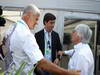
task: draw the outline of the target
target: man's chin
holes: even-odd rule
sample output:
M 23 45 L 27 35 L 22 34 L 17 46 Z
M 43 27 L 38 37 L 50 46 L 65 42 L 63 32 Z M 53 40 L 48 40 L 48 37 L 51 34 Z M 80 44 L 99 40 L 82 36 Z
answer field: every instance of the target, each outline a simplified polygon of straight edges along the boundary
M 33 30 L 35 27 L 36 26 L 32 27 L 31 26 L 30 30 Z
M 35 28 L 30 28 L 30 30 L 33 30 Z
M 31 30 L 32 30 L 35 28 L 33 27 L 28 28 Z

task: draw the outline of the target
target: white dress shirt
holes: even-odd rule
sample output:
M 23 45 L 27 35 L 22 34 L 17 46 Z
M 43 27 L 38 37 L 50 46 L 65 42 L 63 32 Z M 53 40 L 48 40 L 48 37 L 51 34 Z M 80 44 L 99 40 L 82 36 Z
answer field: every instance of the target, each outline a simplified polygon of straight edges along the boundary
M 52 60 L 52 56 L 51 58 L 52 55 L 51 44 L 51 32 L 47 32 L 44 28 L 44 32 L 45 44 L 45 55 L 44 55 L 46 59 L 51 61 Z M 49 45 L 48 43 L 49 40 Z M 50 47 L 49 48 L 49 46 L 50 46 Z
M 88 44 L 78 43 L 80 44 L 75 45 L 73 50 L 74 52 L 75 53 L 71 52 L 73 51 L 69 52 L 74 54 L 72 56 L 70 59 L 68 66 L 69 69 L 74 69 L 81 70 L 81 75 L 93 75 L 94 69 L 94 61 L 92 52 Z M 66 51 L 65 53 L 67 54 Z M 74 51 L 74 50 L 75 50 L 76 51 Z
M 35 64 L 39 61 L 44 58 L 37 44 L 36 40 L 34 36 L 31 32 L 27 24 L 22 20 L 21 20 L 17 22 L 17 25 L 15 30 L 12 35 L 10 39 L 10 50 L 13 51 L 13 55 L 11 56 L 13 56 L 13 60 L 15 64 L 15 68 L 18 69 L 19 68 L 21 63 L 22 63 L 22 61 L 29 63 L 25 66 L 24 71 L 25 74 L 23 75 L 27 75 L 28 74 L 28 70 L 29 71 L 34 67 L 34 63 Z M 9 35 L 9 30 L 8 33 Z M 11 32 L 11 29 L 10 30 Z

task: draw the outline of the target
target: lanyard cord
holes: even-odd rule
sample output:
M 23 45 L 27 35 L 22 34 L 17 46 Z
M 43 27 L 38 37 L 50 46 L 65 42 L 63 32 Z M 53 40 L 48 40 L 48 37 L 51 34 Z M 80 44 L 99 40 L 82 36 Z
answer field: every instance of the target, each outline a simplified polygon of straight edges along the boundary
M 47 37 L 46 35 L 47 35 L 45 32 L 45 39 L 47 46 L 47 48 L 51 49 L 50 38 L 49 32 Z

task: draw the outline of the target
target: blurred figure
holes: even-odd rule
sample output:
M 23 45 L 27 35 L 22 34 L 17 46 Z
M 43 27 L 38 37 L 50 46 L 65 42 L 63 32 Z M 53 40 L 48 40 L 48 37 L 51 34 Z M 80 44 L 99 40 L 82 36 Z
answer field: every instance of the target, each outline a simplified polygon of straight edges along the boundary
M 94 60 L 92 52 L 88 44 L 90 40 L 92 35 L 92 31 L 89 27 L 89 26 L 84 24 L 80 24 L 76 26 L 71 35 L 72 37 L 72 42 L 74 45 L 74 49 L 73 49 L 66 51 L 59 51 L 59 54 L 62 55 L 64 54 L 72 56 L 71 57 L 68 65 L 68 69 L 77 69 L 81 71 L 81 75 L 93 75 L 94 71 Z
M 6 74 L 9 75 L 7 74 L 9 72 L 13 72 L 12 75 L 15 75 L 15 73 L 16 72 L 12 71 L 13 65 L 15 66 L 14 69 L 18 69 L 23 61 L 27 63 L 25 66 L 25 67 L 21 73 L 20 75 L 28 75 L 28 72 L 33 68 L 36 63 L 37 65 L 37 67 L 47 71 L 53 73 L 57 75 L 79 75 L 80 72 L 79 71 L 71 70 L 66 70 L 62 68 L 61 68 L 54 64 L 50 62 L 45 59 L 44 58 L 39 48 L 34 36 L 31 32 L 31 31 L 29 30 L 34 29 L 35 25 L 38 24 L 38 20 L 40 15 L 40 10 L 34 5 L 33 4 L 26 6 L 24 9 L 23 14 L 21 20 L 19 20 L 16 24 L 12 25 L 12 27 L 8 30 L 6 38 L 9 36 L 8 43 L 9 41 L 9 45 L 8 45 L 10 50 L 12 53 L 12 58 L 14 59 L 12 59 L 14 63 L 12 66 L 11 63 L 7 70 L 6 72 L 7 72 Z M 10 59 L 5 59 L 8 60 Z M 33 75 L 35 74 L 30 74 Z
M 5 44 L 5 38 L 3 38 L 2 44 L 0 46 L 0 60 L 4 60 L 5 55 L 3 49 L 3 48 Z

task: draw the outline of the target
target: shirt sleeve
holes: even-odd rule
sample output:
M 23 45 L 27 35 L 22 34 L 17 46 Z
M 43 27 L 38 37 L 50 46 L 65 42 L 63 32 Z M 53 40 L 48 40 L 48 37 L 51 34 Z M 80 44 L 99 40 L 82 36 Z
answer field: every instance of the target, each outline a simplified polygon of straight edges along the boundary
M 64 54 L 71 56 L 73 55 L 74 49 L 70 49 L 72 50 L 68 50 L 64 51 Z
M 35 38 L 34 35 L 28 35 L 27 38 L 25 38 L 24 42 L 25 40 L 23 47 L 24 51 L 29 58 L 32 62 L 34 64 L 35 64 L 39 61 L 44 58 L 39 48 Z

